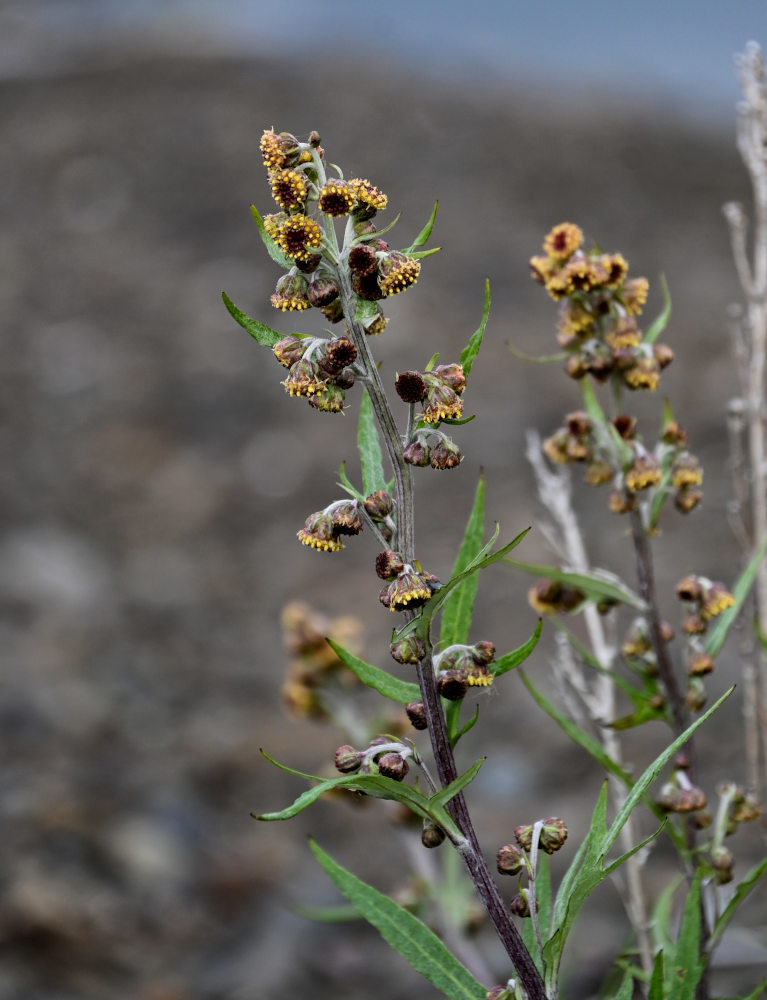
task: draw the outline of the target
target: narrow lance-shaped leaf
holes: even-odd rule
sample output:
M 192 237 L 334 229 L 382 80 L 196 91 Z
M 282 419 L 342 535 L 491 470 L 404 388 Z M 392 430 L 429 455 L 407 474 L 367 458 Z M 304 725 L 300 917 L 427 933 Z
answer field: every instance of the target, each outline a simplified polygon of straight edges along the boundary
M 310 840 L 310 848 L 321 866 L 343 894 L 369 923 L 377 929 L 388 943 L 449 1000 L 485 1000 L 487 991 L 453 955 L 433 932 L 418 918 L 338 864 L 314 842 Z
M 477 760 L 461 775 L 460 775 L 446 786 L 434 794 L 430 799 L 431 804 L 437 806 L 444 806 L 475 778 L 486 758 L 482 757 Z
M 524 643 L 515 649 L 503 655 L 490 664 L 488 668 L 495 678 L 507 672 L 516 668 L 529 657 L 536 646 L 542 631 L 543 620 L 539 619 L 535 630 L 530 638 Z
M 474 603 L 479 582 L 477 575 L 472 575 L 461 582 L 448 597 L 443 607 L 440 637 L 443 648 L 458 643 L 465 644 L 468 638 Z M 450 577 L 456 577 L 465 569 L 481 550 L 484 529 L 485 491 L 485 476 L 481 473 L 476 489 L 472 507 L 457 556 Z
M 289 270 L 295 265 L 294 261 L 284 253 L 266 231 L 262 217 L 254 205 L 250 205 L 251 212 L 257 225 L 262 240 L 271 258 L 285 270 Z
M 649 987 L 648 1000 L 664 1000 L 664 955 L 663 951 L 659 951 L 655 960 Z
M 736 888 L 734 894 L 716 921 L 709 942 L 709 949 L 713 950 L 741 904 L 767 873 L 767 856 L 753 867 L 739 883 Z
M 641 610 L 645 609 L 645 602 L 625 584 L 611 574 L 594 572 L 587 574 L 563 569 L 553 566 L 526 563 L 511 559 L 503 559 L 506 563 L 526 573 L 563 583 L 583 591 L 588 599 L 596 601 L 609 600 L 635 607 Z
M 327 642 L 344 664 L 365 684 L 391 700 L 405 705 L 411 702 L 420 700 L 420 690 L 417 684 L 400 680 L 382 669 L 366 662 L 353 654 L 328 637 Z
M 383 470 L 382 456 L 372 403 L 366 390 L 362 396 L 360 409 L 357 442 L 361 465 L 363 485 L 363 490 L 369 495 L 385 487 L 386 481 Z
M 664 301 L 664 305 L 661 312 L 648 329 L 643 339 L 646 344 L 653 344 L 665 329 L 670 319 L 672 304 L 669 289 L 664 275 L 660 275 L 660 280 Z
M 670 1000 L 695 1000 L 698 985 L 705 966 L 705 959 L 700 955 L 701 915 L 700 905 L 702 872 L 700 867 L 696 872 L 689 890 L 685 904 L 674 959 L 674 977 Z
M 761 563 L 767 552 L 767 537 L 764 542 L 754 554 L 733 588 L 733 595 L 735 599 L 735 604 L 725 610 L 718 618 L 705 644 L 706 650 L 712 657 L 716 657 L 724 644 L 730 628 L 740 612 L 751 588 Z
M 416 237 L 412 244 L 402 252 L 411 254 L 419 248 L 425 245 L 431 234 L 435 222 L 438 209 L 439 201 L 436 201 L 433 208 L 430 216 L 426 224 Z
M 281 334 L 264 324 L 246 314 L 235 305 L 225 292 L 222 292 L 222 299 L 227 309 L 237 323 L 251 335 L 259 344 L 271 348 L 282 338 Z
M 365 500 L 365 495 L 361 493 L 356 489 L 348 478 L 345 469 L 345 462 L 342 462 L 339 468 L 339 481 L 338 485 L 343 489 L 351 496 L 361 502 Z
M 489 279 L 486 279 L 485 288 L 485 295 L 483 313 L 479 326 L 470 338 L 466 346 L 463 350 L 460 356 L 460 362 L 467 380 L 475 359 L 479 352 L 486 327 L 490 306 L 490 288 Z

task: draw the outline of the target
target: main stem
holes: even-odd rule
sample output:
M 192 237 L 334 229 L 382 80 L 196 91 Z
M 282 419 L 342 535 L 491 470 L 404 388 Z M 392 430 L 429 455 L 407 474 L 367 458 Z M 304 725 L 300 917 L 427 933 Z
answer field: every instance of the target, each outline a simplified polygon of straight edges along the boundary
M 402 440 L 395 423 L 381 379 L 368 345 L 364 328 L 354 319 L 356 302 L 346 269 L 343 265 L 338 268 L 341 298 L 344 312 L 361 363 L 366 373 L 366 386 L 374 412 L 395 477 L 395 491 L 397 532 L 395 545 L 405 561 L 412 563 L 415 557 L 414 526 L 414 499 L 410 466 L 404 461 Z M 547 1000 L 544 982 L 512 919 L 487 866 L 463 794 L 459 792 L 449 803 L 450 811 L 466 839 L 458 849 L 480 897 L 530 1000 Z M 418 666 L 418 679 L 440 782 L 443 788 L 458 776 L 429 652 Z

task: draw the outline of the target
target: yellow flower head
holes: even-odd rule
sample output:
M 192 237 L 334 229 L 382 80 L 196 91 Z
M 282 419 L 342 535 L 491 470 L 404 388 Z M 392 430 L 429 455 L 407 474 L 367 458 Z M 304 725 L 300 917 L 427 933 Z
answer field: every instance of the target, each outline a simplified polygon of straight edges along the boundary
M 543 250 L 549 256 L 562 260 L 567 258 L 583 244 L 583 233 L 577 225 L 567 222 L 554 226 L 544 239 Z
M 320 192 L 318 205 L 321 211 L 325 214 L 332 217 L 341 217 L 349 214 L 356 200 L 356 196 L 347 183 L 339 179 L 334 179 L 327 182 Z
M 647 299 L 649 288 L 649 283 L 647 279 L 643 277 L 638 277 L 624 282 L 621 295 L 625 309 L 628 315 L 639 315 Z
M 348 187 L 354 195 L 358 203 L 378 211 L 385 209 L 387 204 L 387 196 L 367 180 L 359 178 L 355 178 L 348 181 Z
M 308 191 L 308 182 L 304 173 L 293 169 L 284 169 L 271 172 L 269 176 L 270 185 L 274 199 L 282 208 L 286 210 L 302 206 L 306 199 Z
M 305 261 L 311 259 L 315 250 L 321 246 L 322 240 L 322 232 L 317 222 L 301 214 L 297 214 L 288 218 L 278 226 L 273 239 L 286 255 L 298 261 Z

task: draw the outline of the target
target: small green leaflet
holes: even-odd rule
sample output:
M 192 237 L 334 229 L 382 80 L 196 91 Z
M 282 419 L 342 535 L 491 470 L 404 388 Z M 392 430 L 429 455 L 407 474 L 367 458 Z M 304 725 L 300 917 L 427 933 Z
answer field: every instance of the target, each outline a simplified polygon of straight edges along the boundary
M 428 221 L 410 246 L 406 248 L 403 252 L 414 257 L 423 256 L 423 254 L 413 253 L 426 244 L 431 234 L 436 218 L 439 202 L 436 201 Z M 428 252 L 437 252 L 435 250 Z
M 310 841 L 309 846 L 318 862 L 343 894 L 366 920 L 376 928 L 390 945 L 449 1000 L 485 1000 L 487 988 L 477 981 L 423 922 L 391 899 L 363 881 L 338 864 L 314 842 Z
M 542 631 L 543 620 L 539 619 L 536 627 L 531 637 L 524 643 L 515 649 L 497 659 L 489 665 L 488 669 L 492 672 L 493 676 L 497 677 L 517 667 L 528 658 L 536 646 Z
M 441 625 L 440 640 L 443 647 L 467 642 L 479 580 L 475 574 L 463 580 L 453 591 L 444 602 Z M 481 473 L 476 489 L 473 503 L 464 534 L 450 577 L 457 577 L 476 556 L 482 547 L 484 527 L 485 495 L 485 475 Z
M 509 351 L 517 358 L 528 362 L 539 363 L 550 363 L 565 360 L 568 356 L 566 351 L 558 352 L 554 354 L 535 356 L 527 354 L 518 349 L 511 344 L 507 344 Z
M 674 957 L 673 965 L 675 974 L 669 1000 L 695 1000 L 697 988 L 705 967 L 705 958 L 700 954 L 701 916 L 700 899 L 703 870 L 699 867 L 695 874 L 686 899 Z
M 421 696 L 418 684 L 402 681 L 385 671 L 366 662 L 357 657 L 329 638 L 327 642 L 336 653 L 339 658 L 365 684 L 394 701 L 404 705 L 416 701 L 420 701 Z
M 259 344 L 271 348 L 281 339 L 283 335 L 264 324 L 249 316 L 238 308 L 226 294 L 222 291 L 222 298 L 227 309 L 237 323 L 247 331 Z
M 669 289 L 664 275 L 660 275 L 660 279 L 664 300 L 664 306 L 661 312 L 648 329 L 642 341 L 647 344 L 653 344 L 664 330 L 668 324 L 671 314 L 671 310 L 672 304 Z
M 479 352 L 482 342 L 488 318 L 490 306 L 490 288 L 489 279 L 486 279 L 485 288 L 485 297 L 482 317 L 479 326 L 470 338 L 466 346 L 461 353 L 460 358 L 460 362 L 467 380 L 475 359 Z
M 767 857 L 765 857 L 752 868 L 738 884 L 734 894 L 716 921 L 708 946 L 711 951 L 715 948 L 725 930 L 731 921 L 740 905 L 755 887 L 767 874 Z
M 386 487 L 386 483 L 382 462 L 382 456 L 372 404 L 367 389 L 362 395 L 359 418 L 357 442 L 360 459 L 364 492 L 366 496 Z
M 251 212 L 256 222 L 262 240 L 271 258 L 285 270 L 289 270 L 295 265 L 295 261 L 288 257 L 277 245 L 271 237 L 267 234 L 263 220 L 255 206 L 251 205 Z

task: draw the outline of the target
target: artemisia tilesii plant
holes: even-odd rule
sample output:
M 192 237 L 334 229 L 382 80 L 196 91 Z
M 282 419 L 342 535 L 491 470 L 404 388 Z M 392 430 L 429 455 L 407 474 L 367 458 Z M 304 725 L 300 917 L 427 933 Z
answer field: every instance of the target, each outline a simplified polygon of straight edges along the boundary
M 730 692 L 705 711 L 705 681 L 755 571 L 750 567 L 733 589 L 691 573 L 678 586 L 688 687 L 679 686 L 669 650 L 673 630 L 660 616 L 652 569 L 651 540 L 667 498 L 686 514 L 701 500 L 702 470 L 667 404 L 656 444 L 646 443 L 623 399 L 635 391 L 655 391 L 673 352 L 658 342 L 670 307 L 643 333 L 639 323 L 649 282 L 630 275 L 625 257 L 587 248 L 579 227 L 567 222 L 553 228 L 532 262 L 533 274 L 558 304 L 558 335 L 566 370 L 582 387 L 583 402 L 546 441 L 533 460 L 542 493 L 554 489 L 549 511 L 561 532 L 563 566 L 533 566 L 509 558 L 527 531 L 502 546 L 484 538 L 484 484 L 481 480 L 451 572 L 442 582 L 416 559 L 413 469 L 451 470 L 462 461 L 455 429 L 466 419 L 463 400 L 488 319 L 489 289 L 481 322 L 458 359 L 438 363 L 438 356 L 391 378 L 388 393 L 370 345 L 386 329 L 385 301 L 417 284 L 436 213 L 405 249 L 392 249 L 388 227 L 378 228 L 388 197 L 366 178 L 345 179 L 339 167 L 329 167 L 318 133 L 304 139 L 269 129 L 261 138 L 261 151 L 277 212 L 254 216 L 267 251 L 282 271 L 271 300 L 274 308 L 302 315 L 318 309 L 333 332 L 282 336 L 223 298 L 231 314 L 284 368 L 284 390 L 321 413 L 336 414 L 357 407 L 362 485 L 357 489 L 341 466 L 339 496 L 324 499 L 297 530 L 298 542 L 332 559 L 351 537 L 367 532 L 376 540 L 380 603 L 395 616 L 389 655 L 412 673 L 408 680 L 362 659 L 358 635 L 349 619 L 327 624 L 301 604 L 286 609 L 284 624 L 296 659 L 284 691 L 286 704 L 298 714 L 346 723 L 350 741 L 330 753 L 337 776 L 296 774 L 312 784 L 293 804 L 260 820 L 288 820 L 323 795 L 349 793 L 394 801 L 420 824 L 422 851 L 448 843 L 455 849 L 506 951 L 508 965 L 489 975 L 457 927 L 442 941 L 415 915 L 344 869 L 314 842 L 313 854 L 349 901 L 408 960 L 451 1000 L 558 997 L 563 950 L 580 905 L 606 876 L 626 872 L 623 894 L 637 940 L 637 960 L 627 959 L 613 995 L 686 998 L 704 995 L 708 959 L 736 907 L 713 912 L 707 898 L 733 877 L 733 856 L 721 841 L 737 824 L 758 815 L 756 801 L 734 783 L 722 789 L 716 817 L 707 816 L 691 735 Z M 460 772 L 454 750 L 479 717 L 460 715 L 470 691 L 488 687 L 524 661 L 536 646 L 542 623 L 521 647 L 499 656 L 493 642 L 470 634 L 479 570 L 502 560 L 539 577 L 529 593 L 533 608 L 552 619 L 568 650 L 568 681 L 597 725 L 597 738 L 562 714 L 520 673 L 535 699 L 610 775 L 614 819 L 607 823 L 608 787 L 603 787 L 589 828 L 555 894 L 551 894 L 546 856 L 564 847 L 569 833 L 563 818 L 551 817 L 510 828 L 514 839 L 497 850 L 496 871 L 516 879 L 516 892 L 504 901 L 481 850 L 462 792 L 482 765 L 482 758 Z M 620 577 L 589 568 L 561 470 L 571 463 L 584 464 L 590 485 L 611 484 L 607 507 L 630 518 L 638 593 Z M 637 855 L 659 836 L 671 838 L 687 883 L 680 928 L 652 938 Z M 375 731 L 347 710 L 337 680 L 342 671 L 404 709 L 412 731 L 428 734 L 435 775 L 421 749 L 393 719 Z M 668 720 L 672 740 L 637 779 L 621 764 L 619 731 L 652 719 Z M 662 822 L 641 839 L 635 809 L 644 803 Z M 585 642 L 563 623 L 563 615 L 582 611 L 588 634 Z M 616 685 L 628 695 L 634 711 L 620 718 L 614 710 Z M 764 864 L 739 883 L 739 903 L 767 869 Z M 649 787 L 668 764 L 672 771 L 659 792 Z M 594 385 L 609 387 L 609 405 L 603 408 Z M 618 648 L 634 680 L 618 670 Z M 621 645 L 612 640 L 622 622 L 627 628 Z M 392 469 L 387 478 L 381 444 Z

